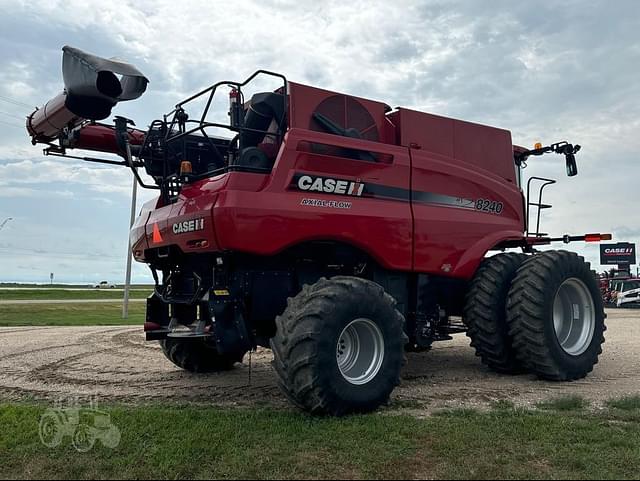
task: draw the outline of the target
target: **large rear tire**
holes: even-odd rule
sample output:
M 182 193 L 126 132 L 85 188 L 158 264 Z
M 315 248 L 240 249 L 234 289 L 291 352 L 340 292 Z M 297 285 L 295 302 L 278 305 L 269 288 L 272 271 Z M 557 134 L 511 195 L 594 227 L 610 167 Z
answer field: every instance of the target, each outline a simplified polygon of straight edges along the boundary
M 466 296 L 463 318 L 468 328 L 467 335 L 471 340 L 471 345 L 481 359 L 483 363 L 495 371 L 507 374 L 518 374 L 524 371 L 523 366 L 516 356 L 507 321 L 506 305 L 508 292 L 519 268 L 526 259 L 527 255 L 515 253 L 502 253 L 486 259 L 482 262 L 473 279 Z
M 241 363 L 246 353 L 244 352 L 231 355 L 222 355 L 218 353 L 215 347 L 200 341 L 187 341 L 170 339 L 160 341 L 160 343 L 164 354 L 172 363 L 181 368 L 190 372 L 199 373 L 206 373 L 226 371 L 231 370 L 236 363 Z
M 306 286 L 294 299 L 290 299 L 286 311 L 277 318 L 277 335 L 270 341 L 274 354 L 274 366 L 281 389 L 295 405 L 314 414 L 340 416 L 348 414 L 371 412 L 387 402 L 393 390 L 400 382 L 400 372 L 405 360 L 404 349 L 408 341 L 404 331 L 404 318 L 395 307 L 396 301 L 377 283 L 354 277 L 336 277 L 329 280 L 322 279 L 312 286 Z
M 555 381 L 568 381 L 580 379 L 592 371 L 602 351 L 605 329 L 605 315 L 602 300 L 595 276 L 587 262 L 575 253 L 564 251 L 548 251 L 532 257 L 521 266 L 510 290 L 507 303 L 507 315 L 510 333 L 517 356 L 526 368 L 543 379 Z

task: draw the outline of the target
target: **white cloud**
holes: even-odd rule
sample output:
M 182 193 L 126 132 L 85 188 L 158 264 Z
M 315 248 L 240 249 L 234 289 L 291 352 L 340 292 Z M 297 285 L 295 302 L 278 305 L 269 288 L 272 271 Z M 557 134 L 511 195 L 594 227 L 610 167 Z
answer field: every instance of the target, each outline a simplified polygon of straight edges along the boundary
M 33 185 L 40 184 L 45 186 L 60 184 L 81 186 L 95 192 L 130 195 L 131 190 L 132 176 L 131 171 L 123 167 L 97 167 L 78 162 L 66 160 L 57 161 L 49 160 L 22 160 L 18 161 L 0 164 L 0 184 L 6 191 L 11 188 L 15 192 L 19 192 L 19 187 L 10 187 L 25 184 Z M 29 188 L 21 188 L 24 193 L 36 190 Z
M 66 191 L 42 189 L 38 189 L 23 187 L 6 187 L 2 186 L 2 181 L 0 181 L 0 198 L 31 197 L 49 197 L 51 196 L 67 198 L 73 198 L 75 194 L 71 191 Z

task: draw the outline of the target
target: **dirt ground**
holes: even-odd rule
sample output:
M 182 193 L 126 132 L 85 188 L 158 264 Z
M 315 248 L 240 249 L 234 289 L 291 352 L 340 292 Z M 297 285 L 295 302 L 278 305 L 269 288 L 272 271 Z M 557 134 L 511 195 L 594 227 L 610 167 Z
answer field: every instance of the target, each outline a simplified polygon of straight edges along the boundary
M 140 328 L 122 327 L 26 327 L 22 328 L 0 328 L 0 400 L 39 399 L 58 401 L 73 398 L 92 398 L 101 403 L 115 401 L 129 403 L 152 402 L 194 402 L 221 405 L 288 407 L 287 402 L 279 392 L 270 366 L 271 352 L 262 350 L 247 358 L 245 364 L 226 374 L 196 375 L 181 371 L 164 358 L 157 343 L 146 343 Z M 517 405 L 530 406 L 540 401 L 568 395 L 580 395 L 599 406 L 611 398 L 640 393 L 640 310 L 609 310 L 607 340 L 600 363 L 588 378 L 572 383 L 552 383 L 541 381 L 530 375 L 506 376 L 493 373 L 483 366 L 470 347 L 464 335 L 457 336 L 453 341 L 436 344 L 432 351 L 421 354 L 410 354 L 403 376 L 403 383 L 393 394 L 392 405 L 417 415 L 427 414 L 435 409 L 458 407 L 486 407 L 499 400 L 509 400 Z

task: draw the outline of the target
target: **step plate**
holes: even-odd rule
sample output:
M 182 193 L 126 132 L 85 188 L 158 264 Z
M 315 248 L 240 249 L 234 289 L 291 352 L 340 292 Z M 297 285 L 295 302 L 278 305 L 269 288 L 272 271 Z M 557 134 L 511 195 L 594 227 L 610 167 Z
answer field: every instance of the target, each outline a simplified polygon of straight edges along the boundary
M 205 333 L 183 332 L 171 332 L 167 334 L 167 338 L 175 339 L 192 340 L 202 340 L 207 339 L 213 337 L 213 335 L 209 333 Z

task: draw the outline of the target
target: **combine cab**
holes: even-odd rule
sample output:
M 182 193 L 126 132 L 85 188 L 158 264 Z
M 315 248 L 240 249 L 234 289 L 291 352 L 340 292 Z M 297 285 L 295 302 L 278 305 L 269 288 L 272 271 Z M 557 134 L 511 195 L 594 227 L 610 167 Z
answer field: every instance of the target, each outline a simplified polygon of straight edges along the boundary
M 147 303 L 146 339 L 160 341 L 167 358 L 184 370 L 205 372 L 229 369 L 257 346 L 273 348 L 275 373 L 285 394 L 298 406 L 315 413 L 337 415 L 374 410 L 386 401 L 399 381 L 406 351 L 423 351 L 457 333 L 466 332 L 482 361 L 498 372 L 532 372 L 546 380 L 569 381 L 585 377 L 595 366 L 604 340 L 604 311 L 598 285 L 588 263 L 576 254 L 564 250 L 540 252 L 536 248 L 554 242 L 597 241 L 611 237 L 598 234 L 552 237 L 540 231 L 540 212 L 551 207 L 543 202 L 542 192 L 552 179 L 531 178 L 523 187 L 522 170 L 532 157 L 551 152 L 564 156 L 569 176 L 577 175 L 575 155 L 581 147 L 563 142 L 528 150 L 513 145 L 509 131 L 402 108 L 394 109 L 383 103 L 290 82 L 282 75 L 260 70 L 243 82 L 221 81 L 183 101 L 144 131 L 135 129 L 127 119 L 116 118 L 114 125 L 100 123 L 118 102 L 140 96 L 147 80 L 136 68 L 64 48 L 65 92 L 27 120 L 33 141 L 48 144 L 46 154 L 70 157 L 71 148 L 118 154 L 123 160 L 83 158 L 128 166 L 142 186 L 158 190 L 158 198 L 144 206 L 130 233 L 134 259 L 149 266 L 157 284 Z M 225 121 L 211 120 L 220 99 L 226 104 Z M 276 86 L 248 93 L 269 80 Z M 138 171 L 144 171 L 151 180 L 146 184 Z

